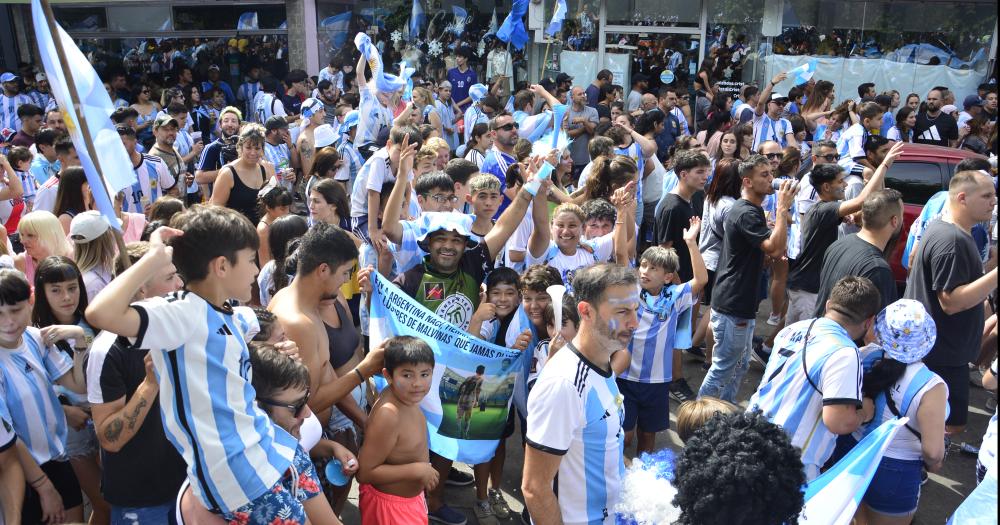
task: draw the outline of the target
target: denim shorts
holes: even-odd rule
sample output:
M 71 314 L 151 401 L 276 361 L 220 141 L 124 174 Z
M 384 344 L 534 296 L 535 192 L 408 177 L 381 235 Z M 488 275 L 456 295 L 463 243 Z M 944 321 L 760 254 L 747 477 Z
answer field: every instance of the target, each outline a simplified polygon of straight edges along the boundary
M 864 497 L 863 502 L 877 512 L 891 516 L 904 516 L 914 513 L 917 509 L 921 488 L 921 478 L 923 463 L 919 460 L 905 460 L 883 457 Z
M 92 456 L 98 451 L 99 444 L 96 435 L 93 420 L 89 420 L 82 430 L 77 430 L 67 425 L 67 434 L 66 451 L 65 456 L 69 459 Z
M 172 525 L 176 524 L 175 502 L 171 502 L 160 506 L 138 507 L 127 507 L 111 506 L 110 525 Z

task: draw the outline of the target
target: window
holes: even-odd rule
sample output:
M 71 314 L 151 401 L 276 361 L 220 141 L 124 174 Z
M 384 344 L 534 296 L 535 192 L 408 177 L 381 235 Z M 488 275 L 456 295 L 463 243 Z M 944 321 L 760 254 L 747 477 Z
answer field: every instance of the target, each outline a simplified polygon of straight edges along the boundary
M 286 14 L 284 5 L 268 4 L 235 5 L 210 5 L 206 6 L 190 5 L 175 6 L 173 11 L 174 29 L 179 30 L 237 30 L 242 15 L 250 13 L 256 13 L 256 29 L 264 30 L 282 28 L 282 24 L 286 24 Z
M 943 179 L 940 167 L 937 163 L 897 161 L 890 168 L 886 177 L 886 186 L 897 190 L 901 192 L 905 203 L 923 205 L 936 193 L 944 189 Z
M 55 19 L 62 28 L 68 32 L 75 31 L 95 31 L 108 28 L 105 8 L 101 7 L 54 7 L 53 12 Z
M 700 23 L 702 4 L 700 0 L 610 0 L 607 5 L 607 24 L 612 25 L 629 25 L 667 27 L 698 27 Z

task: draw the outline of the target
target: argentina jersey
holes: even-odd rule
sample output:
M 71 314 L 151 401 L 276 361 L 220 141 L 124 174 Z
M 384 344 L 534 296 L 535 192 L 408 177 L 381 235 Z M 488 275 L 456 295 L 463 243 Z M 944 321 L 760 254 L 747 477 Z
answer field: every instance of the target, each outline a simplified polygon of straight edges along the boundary
M 748 403 L 748 411 L 759 410 L 773 423 L 781 426 L 791 438 L 792 444 L 801 449 L 801 457 L 808 480 L 815 478 L 834 450 L 837 437 L 823 423 L 822 414 L 823 406 L 841 404 L 861 407 L 862 366 L 858 350 L 845 329 L 827 317 L 798 322 L 782 330 L 775 339 L 774 349 L 759 387 Z M 805 349 L 803 345 L 807 330 L 809 338 Z
M 130 188 L 124 188 L 125 198 L 122 205 L 123 212 L 145 213 L 145 209 L 163 195 L 168 190 L 174 187 L 175 183 L 174 177 L 170 175 L 163 161 L 158 157 L 150 155 L 142 154 L 140 164 L 133 169 L 137 179 Z
M 44 346 L 41 342 L 40 330 L 30 327 L 25 330 L 20 348 L 0 350 L 0 417 L 11 423 L 19 439 L 23 441 L 35 461 L 40 464 L 64 457 L 67 435 L 67 425 L 65 416 L 53 386 L 56 381 L 71 370 L 72 362 L 68 356 L 57 349 Z
M 621 479 L 624 473 L 623 452 L 623 400 L 611 371 L 602 370 L 582 356 L 571 343 L 552 357 L 539 375 L 528 397 L 527 445 L 543 452 L 561 457 L 555 490 L 564 524 L 614 524 L 613 510 L 619 499 Z
M 629 368 L 621 375 L 622 379 L 644 383 L 666 383 L 672 381 L 672 360 L 679 315 L 693 306 L 695 299 L 691 292 L 691 283 L 665 286 L 660 295 L 654 296 L 643 292 L 639 304 L 638 324 L 629 347 L 631 359 Z
M 360 147 L 376 142 L 380 132 L 385 127 L 392 127 L 392 112 L 379 101 L 372 85 L 360 91 L 359 118 L 356 135 L 356 142 Z
M 31 98 L 24 94 L 18 94 L 10 97 L 0 92 L 0 129 L 6 128 L 15 131 L 19 131 L 21 127 L 21 123 L 20 119 L 17 115 L 17 109 L 24 104 L 33 104 Z
M 186 460 L 188 478 L 196 495 L 206 507 L 231 512 L 266 493 L 278 482 L 290 465 L 297 445 L 295 438 L 274 424 L 256 404 L 256 395 L 251 383 L 251 367 L 244 334 L 245 324 L 229 307 L 215 307 L 194 293 L 180 291 L 163 298 L 155 298 L 132 305 L 142 320 L 142 327 L 133 342 L 134 347 L 149 349 L 159 381 L 162 416 L 167 437 Z
M 596 264 L 609 261 L 613 254 L 614 248 L 613 232 L 606 235 L 586 240 L 581 239 L 579 244 L 584 245 L 589 249 L 577 248 L 575 254 L 570 255 L 563 253 L 553 240 L 546 252 L 540 257 L 536 257 L 531 254 L 530 250 L 525 253 L 525 263 L 527 267 L 536 264 L 543 264 L 556 268 L 559 272 L 567 289 L 567 293 L 572 293 L 572 281 L 577 270 Z

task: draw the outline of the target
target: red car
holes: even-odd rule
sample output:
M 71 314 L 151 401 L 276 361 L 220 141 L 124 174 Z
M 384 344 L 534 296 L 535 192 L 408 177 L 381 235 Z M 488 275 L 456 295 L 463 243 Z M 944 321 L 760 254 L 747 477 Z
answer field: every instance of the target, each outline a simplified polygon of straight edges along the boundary
M 906 243 L 906 237 L 912 223 L 921 212 L 923 206 L 935 193 L 946 189 L 958 163 L 967 158 L 983 158 L 982 156 L 967 150 L 945 147 L 911 143 L 906 143 L 902 153 L 889 170 L 886 177 L 886 186 L 901 191 L 904 202 L 904 223 L 901 236 L 890 262 L 897 285 L 902 289 L 905 285 L 908 271 L 901 265 L 902 253 Z

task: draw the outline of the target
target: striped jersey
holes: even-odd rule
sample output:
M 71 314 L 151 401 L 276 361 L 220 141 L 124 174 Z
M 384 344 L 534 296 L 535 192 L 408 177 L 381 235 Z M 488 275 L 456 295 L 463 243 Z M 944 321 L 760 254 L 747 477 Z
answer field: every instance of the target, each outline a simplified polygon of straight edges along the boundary
M 360 147 L 376 142 L 381 130 L 392 126 L 393 118 L 392 111 L 381 103 L 375 95 L 374 87 L 370 86 L 360 90 L 359 119 L 356 135 L 356 142 Z
M 254 113 L 256 117 L 256 122 L 263 124 L 272 116 L 286 116 L 286 112 L 284 106 L 279 97 L 272 93 L 260 92 L 254 99 Z
M 7 128 L 16 131 L 21 130 L 21 123 L 20 119 L 17 115 L 17 109 L 24 104 L 34 104 L 33 100 L 26 94 L 18 94 L 11 97 L 0 92 L 0 129 Z
M 15 445 L 17 437 L 14 431 L 13 425 L 9 422 L 5 416 L 0 416 L 0 453 L 4 452 Z
M 690 309 L 696 301 L 691 291 L 691 282 L 678 285 L 664 286 L 660 294 L 655 296 L 644 291 L 640 295 L 638 324 L 629 347 L 631 355 L 630 367 L 621 375 L 622 379 L 644 383 L 664 383 L 672 381 L 672 359 L 679 317 L 681 313 Z
M 840 156 L 839 165 L 850 171 L 855 163 L 855 159 L 865 159 L 864 142 L 869 133 L 860 122 L 851 126 L 841 134 L 837 141 L 837 149 Z
M 165 163 L 158 157 L 152 155 L 142 154 L 139 165 L 133 168 L 137 179 L 130 188 L 125 189 L 125 198 L 122 205 L 123 212 L 144 213 L 146 207 L 156 201 L 168 190 L 175 186 L 176 180 L 169 172 Z
M 775 141 L 783 148 L 787 146 L 787 134 L 793 133 L 793 129 L 789 121 L 783 118 L 771 119 L 766 113 L 759 116 L 755 115 L 753 121 L 753 128 L 754 132 L 753 137 L 752 150 L 757 151 L 759 147 L 760 143 L 767 141 Z
M 835 448 L 837 436 L 826 428 L 822 419 L 823 406 L 842 404 L 861 407 L 862 368 L 858 350 L 845 329 L 827 317 L 812 320 L 803 320 L 783 329 L 776 337 L 771 358 L 768 363 L 760 385 L 748 404 L 748 411 L 760 410 L 771 422 L 781 426 L 791 438 L 793 445 L 801 449 L 801 457 L 808 479 L 814 479 Z M 809 337 L 805 348 L 803 343 L 807 330 Z
M 237 89 L 236 98 L 243 104 L 244 110 L 244 115 L 246 115 L 249 121 L 253 122 L 255 120 L 249 120 L 256 117 L 253 110 L 253 102 L 257 93 L 261 90 L 261 85 L 260 81 L 255 81 L 253 82 L 245 82 Z
M 358 174 L 366 161 L 361 155 L 354 143 L 345 135 L 343 140 L 337 145 L 337 150 L 343 160 L 343 164 L 341 168 L 335 175 L 335 180 L 346 181 L 348 190 L 352 190 Z
M 489 123 L 489 117 L 480 108 L 478 103 L 473 103 L 464 112 L 464 142 L 468 142 L 471 137 L 472 130 L 477 123 Z
M 614 524 L 612 512 L 619 499 L 621 479 L 624 473 L 623 452 L 623 400 L 611 371 L 604 371 L 588 360 L 570 343 L 550 358 L 538 377 L 528 397 L 527 445 L 538 450 L 561 457 L 555 488 L 564 524 Z
M 47 110 L 50 104 L 53 103 L 53 97 L 51 93 L 44 93 L 38 90 L 34 90 L 28 93 L 34 104 L 44 110 Z
M 22 440 L 36 462 L 40 465 L 51 460 L 62 458 L 66 450 L 67 428 L 66 419 L 53 385 L 60 378 L 69 373 L 73 365 L 69 357 L 54 347 L 43 346 L 39 329 L 29 326 L 23 334 L 21 346 L 16 349 L 0 348 L 0 418 L 10 422 L 18 438 Z
M 379 193 L 384 182 L 395 182 L 395 177 L 392 171 L 388 148 L 381 148 L 374 153 L 363 165 L 358 174 L 355 184 L 352 189 L 350 200 L 351 210 L 351 217 L 368 217 L 368 189 Z
M 142 320 L 140 330 L 133 343 L 136 348 L 149 348 L 158 379 L 163 421 L 168 438 L 187 462 L 187 476 L 196 495 L 207 508 L 231 512 L 264 494 L 276 484 L 291 464 L 297 444 L 295 438 L 274 424 L 255 402 L 256 395 L 251 383 L 251 366 L 242 324 L 229 306 L 216 307 L 190 291 L 179 291 L 162 298 L 154 298 L 132 305 Z
M 264 143 L 264 155 L 266 159 L 274 165 L 277 174 L 283 169 L 291 167 L 291 162 L 289 149 L 287 144 L 283 143 L 273 145 L 266 141 Z M 293 181 L 287 181 L 280 177 L 276 177 L 280 185 L 290 190 L 293 190 Z
M 17 174 L 21 181 L 23 193 L 22 198 L 25 202 L 29 203 L 33 202 L 35 196 L 37 191 L 38 185 L 35 178 L 30 171 L 26 172 L 15 170 L 16 175 Z

